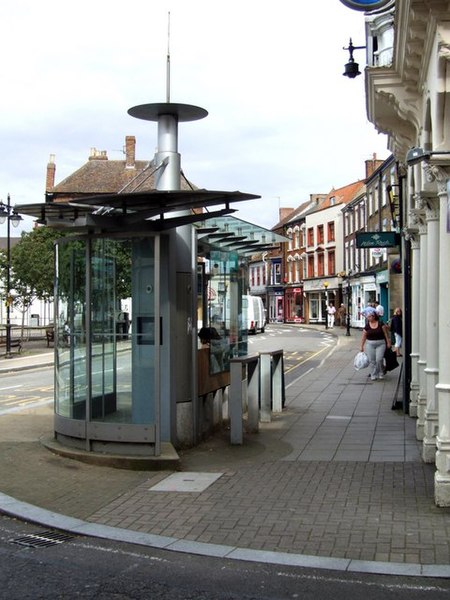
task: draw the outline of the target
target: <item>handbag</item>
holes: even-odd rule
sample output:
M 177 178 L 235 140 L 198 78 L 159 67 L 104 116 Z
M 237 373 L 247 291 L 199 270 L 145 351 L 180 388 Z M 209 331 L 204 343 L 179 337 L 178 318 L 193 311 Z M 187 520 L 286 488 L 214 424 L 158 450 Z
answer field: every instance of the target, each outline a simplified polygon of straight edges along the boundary
M 386 348 L 384 355 L 384 356 L 386 371 L 391 371 L 400 366 L 397 360 L 397 357 L 394 351 L 390 348 Z
M 358 352 L 354 359 L 354 367 L 357 371 L 358 370 L 368 367 L 370 363 L 368 358 L 365 352 Z

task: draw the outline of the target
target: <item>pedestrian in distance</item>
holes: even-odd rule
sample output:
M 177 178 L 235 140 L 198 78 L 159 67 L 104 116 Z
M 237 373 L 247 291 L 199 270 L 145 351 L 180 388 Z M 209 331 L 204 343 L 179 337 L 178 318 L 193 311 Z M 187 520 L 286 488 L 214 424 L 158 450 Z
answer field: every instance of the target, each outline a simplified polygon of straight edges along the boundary
M 327 322 L 328 328 L 334 328 L 335 317 L 336 309 L 333 303 L 331 302 L 330 302 L 328 307 L 327 308 Z
M 375 309 L 379 317 L 383 317 L 384 315 L 384 307 L 378 302 L 379 303 L 374 303 L 375 307 Z
M 386 348 L 391 348 L 391 343 L 388 328 L 380 319 L 375 309 L 366 308 L 367 323 L 362 332 L 361 345 L 361 352 L 365 352 L 369 358 L 371 370 L 370 377 L 372 381 L 379 379 L 384 379 L 384 356 Z
M 342 302 L 341 304 L 337 312 L 338 312 L 339 321 L 342 328 L 346 326 L 346 313 L 347 313 L 345 305 Z
M 391 331 L 394 335 L 395 344 L 394 345 L 395 351 L 397 356 L 400 357 L 402 356 L 401 352 L 402 342 L 402 332 L 403 328 L 402 321 L 402 312 L 401 308 L 397 307 L 394 312 L 393 316 L 390 323 L 390 327 Z

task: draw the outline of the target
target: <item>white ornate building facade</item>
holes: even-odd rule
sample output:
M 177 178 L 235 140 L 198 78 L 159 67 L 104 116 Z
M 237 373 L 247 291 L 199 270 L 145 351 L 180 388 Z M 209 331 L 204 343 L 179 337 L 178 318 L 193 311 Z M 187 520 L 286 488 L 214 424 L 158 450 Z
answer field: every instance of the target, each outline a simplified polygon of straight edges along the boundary
M 421 443 L 424 462 L 435 463 L 435 501 L 438 506 L 450 506 L 450 326 L 448 285 L 450 274 L 450 2 L 446 0 L 396 0 L 377 12 L 366 14 L 368 65 L 366 72 L 367 115 L 378 131 L 388 134 L 389 148 L 403 169 L 399 183 L 403 202 L 402 251 L 410 283 L 410 303 L 405 302 L 407 333 L 410 343 L 409 415 L 417 419 L 416 434 Z M 393 40 L 390 59 L 384 41 Z M 381 62 L 376 49 L 384 49 Z

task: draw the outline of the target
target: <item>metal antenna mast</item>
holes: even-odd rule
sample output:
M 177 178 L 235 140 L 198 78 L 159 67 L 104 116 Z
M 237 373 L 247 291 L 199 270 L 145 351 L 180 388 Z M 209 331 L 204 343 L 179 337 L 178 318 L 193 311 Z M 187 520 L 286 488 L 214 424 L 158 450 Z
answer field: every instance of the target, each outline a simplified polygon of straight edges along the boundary
M 167 54 L 166 75 L 166 102 L 170 104 L 170 12 L 168 12 L 168 31 L 167 50 Z

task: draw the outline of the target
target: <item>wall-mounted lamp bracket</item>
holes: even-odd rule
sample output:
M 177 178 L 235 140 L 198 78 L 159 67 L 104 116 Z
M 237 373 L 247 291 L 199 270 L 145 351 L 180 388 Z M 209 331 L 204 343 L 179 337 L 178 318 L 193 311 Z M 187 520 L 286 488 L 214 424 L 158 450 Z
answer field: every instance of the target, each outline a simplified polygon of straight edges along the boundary
M 343 75 L 352 79 L 356 77 L 361 74 L 359 70 L 359 65 L 354 61 L 353 54 L 354 50 L 365 49 L 367 46 L 354 46 L 351 38 L 350 38 L 348 47 L 343 47 L 343 50 L 349 50 L 349 62 L 345 64 L 344 71 Z
M 420 162 L 429 160 L 433 156 L 446 155 L 450 155 L 450 151 L 427 151 L 422 148 L 418 147 L 413 147 L 407 152 L 406 157 L 406 162 L 408 166 L 412 166 L 420 163 Z

